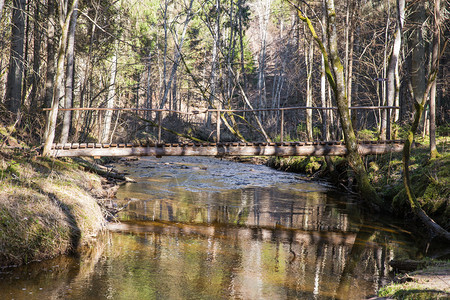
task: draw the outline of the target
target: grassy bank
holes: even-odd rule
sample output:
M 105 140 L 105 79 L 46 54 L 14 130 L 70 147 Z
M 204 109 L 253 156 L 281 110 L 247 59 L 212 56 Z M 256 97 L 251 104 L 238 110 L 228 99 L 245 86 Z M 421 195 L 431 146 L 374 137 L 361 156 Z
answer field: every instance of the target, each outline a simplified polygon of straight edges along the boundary
M 450 154 L 448 150 L 449 141 L 441 139 L 438 149 L 441 154 L 435 159 L 429 159 L 429 152 L 427 143 L 413 149 L 411 159 L 411 179 L 413 191 L 426 213 L 445 229 L 450 231 Z M 371 181 L 385 202 L 385 209 L 394 215 L 410 221 L 408 226 L 416 235 L 418 241 L 423 240 L 425 244 L 430 242 L 429 233 L 418 219 L 416 219 L 409 206 L 403 184 L 402 153 L 386 154 L 388 155 L 366 157 L 365 162 Z M 450 261 L 435 261 L 425 258 L 420 261 L 418 270 L 411 273 L 398 273 L 394 281 L 380 290 L 378 296 L 382 299 L 450 299 Z M 333 180 L 340 188 L 349 189 L 355 186 L 351 179 L 352 173 L 348 171 L 348 166 L 343 158 L 337 158 L 333 159 L 335 170 L 331 173 L 323 157 L 296 157 L 294 158 L 272 158 L 268 160 L 268 165 L 281 170 L 308 174 L 313 177 L 330 179 L 333 174 Z M 448 246 L 439 241 L 433 246 L 441 248 L 437 252 L 448 258 Z
M 0 266 L 9 265 L 17 265 L 53 257 L 73 251 L 85 244 L 103 228 L 105 222 L 97 199 L 105 196 L 100 176 L 83 171 L 77 164 L 70 161 L 65 161 L 37 157 L 19 152 L 5 152 L 0 152 Z
M 386 297 L 392 299 L 416 300 L 437 299 L 450 299 L 450 261 L 441 261 L 427 260 L 423 263 L 426 265 L 419 270 L 410 273 L 397 276 L 394 281 L 381 289 L 378 293 L 378 297 Z
M 414 148 L 411 159 L 411 180 L 413 184 L 413 190 L 425 211 L 446 230 L 450 230 L 450 154 L 446 149 L 446 144 L 440 144 L 441 153 L 438 158 L 430 160 L 427 145 Z M 410 217 L 411 211 L 404 189 L 402 178 L 402 153 L 393 153 L 380 156 L 365 157 L 365 162 L 371 181 L 386 203 L 385 207 L 395 215 L 402 217 Z M 331 174 L 323 157 L 293 157 L 289 158 L 272 158 L 268 160 L 267 165 L 280 170 L 308 174 L 313 177 L 328 178 Z M 339 186 L 348 189 L 354 188 L 354 183 L 351 178 L 352 173 L 349 172 L 344 158 L 333 158 L 335 181 Z

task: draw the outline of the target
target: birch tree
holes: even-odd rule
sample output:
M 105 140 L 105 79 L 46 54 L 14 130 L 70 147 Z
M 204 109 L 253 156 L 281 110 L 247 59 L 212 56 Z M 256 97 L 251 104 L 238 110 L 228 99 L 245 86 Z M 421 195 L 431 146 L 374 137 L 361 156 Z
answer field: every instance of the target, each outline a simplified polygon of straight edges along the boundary
M 74 54 L 75 42 L 75 34 L 77 19 L 77 5 L 73 11 L 70 23 L 68 39 L 67 54 L 66 82 L 64 100 L 65 98 L 64 108 L 73 108 L 74 79 L 75 53 Z M 72 111 L 65 111 L 63 119 L 63 126 L 61 136 L 61 143 L 67 143 L 71 126 L 72 120 Z
M 117 73 L 118 51 L 118 43 L 119 42 L 115 41 L 115 46 L 114 53 L 111 64 L 110 78 L 109 82 L 107 98 L 106 103 L 106 107 L 109 109 L 113 108 L 114 106 L 116 95 L 116 79 Z M 101 140 L 102 143 L 107 143 L 111 140 L 109 138 L 111 127 L 113 110 L 106 110 L 105 115 Z
M 402 42 L 402 33 L 404 24 L 405 12 L 405 0 L 397 0 L 397 22 L 394 43 L 391 54 L 389 60 L 388 70 L 387 75 L 387 105 L 390 106 L 398 105 L 399 93 L 400 89 L 399 70 L 399 66 L 400 54 Z M 394 112 L 390 113 L 392 114 L 387 113 L 386 118 L 388 121 L 387 127 L 391 128 L 392 124 L 396 117 Z M 388 132 L 392 132 L 392 130 L 388 130 Z M 390 112 L 390 109 L 385 111 Z M 391 138 L 388 135 L 387 138 Z

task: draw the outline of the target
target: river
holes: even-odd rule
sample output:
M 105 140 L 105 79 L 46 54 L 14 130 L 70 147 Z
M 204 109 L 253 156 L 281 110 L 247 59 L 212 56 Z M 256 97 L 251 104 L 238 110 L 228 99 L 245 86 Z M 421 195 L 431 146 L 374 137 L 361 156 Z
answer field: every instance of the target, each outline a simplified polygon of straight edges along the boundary
M 118 205 L 128 205 L 119 215 L 121 223 L 110 223 L 109 229 L 94 246 L 76 257 L 65 256 L 49 261 L 31 264 L 18 268 L 0 270 L 0 294 L 2 299 L 362 299 L 374 295 L 379 287 L 389 278 L 389 260 L 396 258 L 414 258 L 418 251 L 410 234 L 402 230 L 395 220 L 376 217 L 363 213 L 350 195 L 339 193 L 324 182 L 313 182 L 295 174 L 279 172 L 264 166 L 246 164 L 210 158 L 194 157 L 166 157 L 161 159 L 149 157 L 134 161 L 121 162 L 115 166 L 137 181 L 121 186 L 117 193 Z

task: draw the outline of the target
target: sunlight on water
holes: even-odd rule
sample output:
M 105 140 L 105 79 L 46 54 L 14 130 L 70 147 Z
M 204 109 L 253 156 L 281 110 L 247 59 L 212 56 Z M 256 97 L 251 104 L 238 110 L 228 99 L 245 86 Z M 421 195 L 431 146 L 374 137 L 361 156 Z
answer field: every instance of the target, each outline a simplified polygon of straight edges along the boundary
M 413 257 L 415 249 L 410 236 L 390 224 L 393 220 L 375 221 L 361 214 L 351 199 L 335 192 L 326 185 L 303 180 L 296 175 L 278 172 L 262 166 L 247 165 L 207 158 L 147 158 L 119 166 L 123 170 L 127 170 L 137 183 L 123 185 L 118 192 L 119 203 L 128 203 L 128 208 L 121 213 L 122 223 L 110 223 L 110 231 L 93 247 L 79 257 L 61 257 L 51 261 L 36 263 L 20 268 L 2 270 L 0 276 L 0 292 L 3 299 L 361 299 L 374 294 L 389 274 L 388 261 L 399 255 Z

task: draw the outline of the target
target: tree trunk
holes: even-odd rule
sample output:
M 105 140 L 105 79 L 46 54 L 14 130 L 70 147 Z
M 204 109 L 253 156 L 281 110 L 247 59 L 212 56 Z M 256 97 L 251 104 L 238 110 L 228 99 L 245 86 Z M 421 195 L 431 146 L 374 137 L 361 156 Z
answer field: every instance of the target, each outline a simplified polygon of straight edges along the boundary
M 386 87 L 385 78 L 387 78 L 388 68 L 386 63 L 387 59 L 388 38 L 388 34 L 390 22 L 390 3 L 388 0 L 388 10 L 386 23 L 385 30 L 384 48 L 383 73 L 382 79 L 380 82 L 382 89 L 382 96 L 381 105 L 384 106 L 388 105 L 387 103 L 387 99 L 388 93 L 387 95 Z M 381 113 L 380 132 L 380 139 L 385 140 L 389 137 L 390 133 L 388 132 L 389 128 L 388 120 L 390 119 L 389 114 L 389 110 L 384 109 L 379 113 Z
M 258 0 L 258 18 L 259 24 L 260 44 L 260 48 L 258 60 L 258 108 L 263 108 L 266 104 L 266 93 L 265 72 L 266 58 L 267 28 L 269 20 L 270 12 L 271 0 Z M 264 120 L 264 112 L 258 112 L 259 116 L 261 120 Z
M 189 23 L 192 18 L 192 10 L 193 0 L 190 0 L 190 2 L 182 32 L 180 41 L 178 44 L 176 33 L 173 33 L 175 41 L 176 47 L 173 63 L 171 73 L 169 79 L 169 81 L 165 87 L 163 96 L 160 105 L 160 109 L 163 109 L 167 101 L 168 95 L 170 89 L 179 65 L 181 57 L 181 52 L 187 29 Z
M 244 40 L 243 17 L 243 13 L 242 0 L 238 0 L 238 4 L 239 26 L 239 33 L 240 53 L 240 58 L 241 70 L 243 81 L 243 87 L 245 91 L 247 88 L 247 84 L 245 68 L 244 46 Z
M 365 201 L 375 209 L 379 209 L 382 204 L 382 201 L 371 184 L 361 157 L 358 152 L 358 145 L 350 117 L 346 93 L 346 88 L 344 76 L 344 70 L 338 54 L 336 19 L 336 15 L 334 5 L 334 0 L 325 0 L 327 15 L 327 35 L 330 52 L 330 60 L 328 58 L 328 53 L 321 40 L 317 35 L 310 19 L 303 15 L 302 10 L 290 2 L 297 9 L 300 19 L 307 23 L 308 27 L 322 54 L 325 62 L 325 68 L 328 80 L 333 89 L 336 100 L 347 151 L 347 162 L 354 171 L 357 181 L 360 194 L 364 196 Z M 335 79 L 330 68 L 330 61 L 335 74 Z
M 436 142 L 436 92 L 437 80 L 435 80 L 432 85 L 431 89 L 430 98 L 430 125 L 429 129 L 430 139 L 430 158 L 435 158 L 438 154 Z M 440 11 L 440 0 L 435 0 L 434 15 L 435 24 L 434 28 L 433 37 L 433 59 L 436 59 L 436 67 L 439 71 L 439 62 L 440 40 L 440 28 L 441 24 Z
M 60 16 L 61 36 L 58 48 L 57 63 L 55 82 L 53 90 L 53 96 L 51 109 L 47 117 L 46 126 L 44 136 L 45 140 L 43 150 L 43 155 L 45 156 L 49 155 L 55 137 L 55 133 L 58 111 L 59 100 L 63 97 L 64 91 L 63 81 L 64 73 L 64 66 L 69 28 L 71 17 L 74 9 L 78 4 L 78 0 L 73 0 L 70 10 L 65 16 Z M 63 8 L 64 3 L 60 0 L 59 4 L 60 10 L 60 14 L 64 11 Z
M 14 113 L 18 113 L 20 108 L 21 103 L 23 70 L 24 35 L 25 25 L 25 10 L 26 0 L 14 0 L 13 3 L 12 22 L 11 43 L 11 52 L 10 56 L 9 69 L 6 86 L 6 101 L 5 103 L 8 110 Z
M 217 61 L 218 57 L 219 38 L 220 32 L 220 0 L 216 0 L 215 8 L 216 12 L 216 17 L 214 30 L 212 30 L 213 34 L 213 38 L 212 53 L 211 61 L 210 86 L 210 92 L 208 101 L 210 108 L 214 107 L 218 107 L 219 103 L 215 103 L 216 97 L 216 74 L 218 63 Z M 207 128 L 211 128 L 212 124 L 212 117 L 211 113 L 208 113 L 207 120 Z
M 47 34 L 47 67 L 45 87 L 45 94 L 44 107 L 50 108 L 52 104 L 54 83 L 55 71 L 55 25 L 55 0 L 48 0 L 47 7 L 48 5 L 48 11 Z
M 313 54 L 314 49 L 313 45 L 313 41 L 306 41 L 309 39 L 305 39 L 305 60 L 307 76 L 306 85 L 307 85 L 306 94 L 306 107 L 312 107 L 312 84 L 313 62 L 314 57 Z M 306 111 L 306 125 L 307 137 L 308 141 L 313 141 L 312 110 L 308 109 Z
M 321 58 L 321 103 L 322 107 L 327 107 L 327 88 L 326 73 L 324 56 L 322 53 Z M 330 140 L 329 128 L 328 124 L 330 124 L 329 120 L 330 118 L 330 110 L 322 110 L 322 140 Z M 323 9 L 322 25 L 323 23 L 322 30 L 322 41 L 323 45 L 326 45 L 326 24 L 327 20 L 326 16 L 325 3 L 323 5 L 324 11 Z
M 26 8 L 26 10 L 24 13 L 26 16 L 24 27 L 25 27 L 24 40 L 23 61 L 23 72 L 22 74 L 23 78 L 22 82 L 21 103 L 22 105 L 26 106 L 26 97 L 28 86 L 28 68 L 29 64 L 28 60 L 29 44 L 29 16 L 30 4 L 25 4 Z
M 2 15 L 4 4 L 4 0 L 0 0 L 0 19 L 1 21 Z
M 41 63 L 40 51 L 41 45 L 41 41 L 42 37 L 40 25 L 39 26 L 40 18 L 40 6 L 38 3 L 35 5 L 34 18 L 34 25 L 33 32 L 34 36 L 33 57 L 33 66 L 32 83 L 31 81 L 32 86 L 30 94 L 31 104 L 31 108 L 33 111 L 37 111 L 38 105 L 38 101 L 37 96 L 38 92 L 38 88 L 40 84 L 40 80 L 39 71 Z
M 75 33 L 77 20 L 77 6 L 72 15 L 70 23 L 68 40 L 67 51 L 67 61 L 66 76 L 65 99 L 65 108 L 73 108 L 74 79 L 74 68 L 75 64 L 74 59 L 75 37 Z M 67 143 L 72 122 L 72 111 L 65 111 L 64 113 L 63 126 L 61 136 L 61 143 Z
M 420 68 L 420 62 L 413 59 L 420 56 L 424 51 L 423 46 L 419 46 L 423 41 L 421 28 L 416 28 L 415 33 L 412 38 L 414 47 L 412 52 L 411 69 L 411 82 L 413 91 L 415 112 L 414 120 L 410 128 L 407 133 L 407 137 L 405 141 L 403 152 L 403 180 L 405 189 L 411 208 L 416 215 L 432 232 L 450 241 L 450 233 L 433 221 L 424 211 L 412 191 L 409 170 L 411 148 L 414 141 L 414 137 L 418 129 L 429 93 L 437 77 L 439 61 L 439 48 L 433 46 L 433 50 L 430 74 L 428 76 L 427 85 L 424 85 L 425 79 L 419 76 L 425 73 Z M 411 17 L 413 23 L 422 25 L 425 17 L 423 3 L 418 1 L 414 7 L 416 9 Z M 440 23 L 439 14 L 435 20 L 435 26 L 438 27 Z M 435 0 L 435 7 L 439 5 L 439 0 Z M 423 92 L 422 94 L 417 94 Z
M 115 49 L 114 54 L 111 65 L 110 79 L 108 89 L 107 102 L 107 108 L 113 108 L 114 106 L 116 94 L 116 78 L 117 72 L 118 46 L 116 41 Z M 102 133 L 101 138 L 102 143 L 108 143 L 112 119 L 113 110 L 106 110 L 105 114 Z

